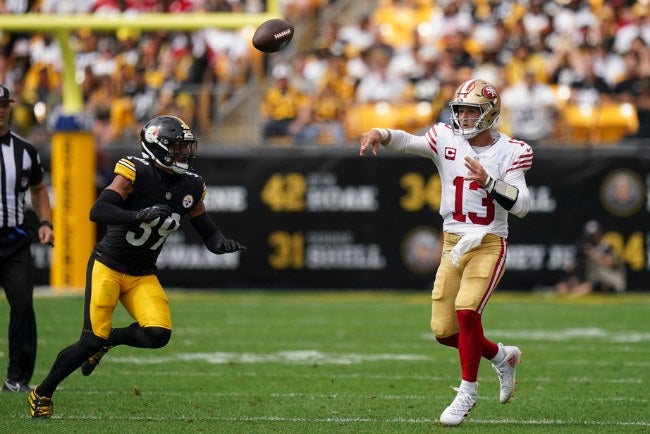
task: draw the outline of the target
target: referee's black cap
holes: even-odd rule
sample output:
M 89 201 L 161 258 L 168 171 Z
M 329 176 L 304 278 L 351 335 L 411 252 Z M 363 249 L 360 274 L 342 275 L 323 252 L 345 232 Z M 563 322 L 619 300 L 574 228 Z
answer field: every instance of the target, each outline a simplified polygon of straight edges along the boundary
M 0 85 L 0 101 L 5 102 L 3 101 L 13 102 L 15 101 L 11 98 L 11 97 L 9 89 L 3 85 Z

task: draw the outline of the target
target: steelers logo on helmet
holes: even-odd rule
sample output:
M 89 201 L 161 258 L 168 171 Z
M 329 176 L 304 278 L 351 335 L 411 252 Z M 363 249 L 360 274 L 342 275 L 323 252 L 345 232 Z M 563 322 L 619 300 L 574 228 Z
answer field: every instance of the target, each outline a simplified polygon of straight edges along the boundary
M 146 141 L 151 142 L 156 142 L 158 139 L 160 128 L 158 125 L 150 125 L 150 126 L 146 128 L 144 133 L 145 139 Z
M 144 157 L 154 161 L 159 165 L 176 173 L 183 173 L 194 170 L 193 165 L 198 157 L 197 152 L 197 143 L 188 125 L 182 119 L 172 116 L 159 116 L 152 119 L 145 125 L 141 131 L 141 145 Z

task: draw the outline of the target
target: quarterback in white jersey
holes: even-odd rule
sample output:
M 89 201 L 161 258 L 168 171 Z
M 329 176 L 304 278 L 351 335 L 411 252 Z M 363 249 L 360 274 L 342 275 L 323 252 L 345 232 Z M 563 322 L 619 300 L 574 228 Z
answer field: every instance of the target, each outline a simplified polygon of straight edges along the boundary
M 468 140 L 454 133 L 449 125 L 439 123 L 432 126 L 424 136 L 416 136 L 397 131 L 392 134 L 392 139 L 385 148 L 415 154 L 429 158 L 435 163 L 441 179 L 442 191 L 440 213 L 444 220 L 443 226 L 445 231 L 460 235 L 473 234 L 478 232 L 495 234 L 506 239 L 508 234 L 508 211 L 522 218 L 528 211 L 529 197 L 524 175 L 532 162 L 532 150 L 526 143 L 512 139 L 501 133 L 494 133 L 494 143 L 488 147 L 472 147 Z M 473 159 L 481 164 L 490 177 L 501 180 L 518 189 L 518 199 L 509 210 L 497 204 L 483 186 L 479 185 L 477 180 L 467 178 L 466 158 Z
M 524 173 L 532 166 L 533 152 L 529 145 L 491 129 L 500 113 L 500 98 L 495 88 L 484 80 L 474 79 L 462 83 L 456 91 L 450 105 L 452 111 L 451 125 L 440 123 L 434 125 L 421 137 L 403 131 L 375 128 L 361 135 L 360 156 L 370 149 L 375 156 L 380 145 L 395 151 L 410 153 L 431 159 L 439 172 L 442 188 L 440 212 L 443 218 L 444 242 L 441 263 L 436 274 L 432 295 L 431 328 L 438 342 L 458 349 L 462 374 L 461 382 L 454 400 L 440 415 L 439 422 L 447 426 L 459 425 L 476 403 L 478 392 L 477 376 L 481 357 L 489 358 L 497 373 L 500 385 L 500 402 L 510 402 L 515 386 L 515 369 L 521 358 L 519 347 L 497 344 L 484 337 L 481 316 L 486 303 L 503 275 L 507 253 L 508 213 L 523 217 L 528 213 L 530 199 Z

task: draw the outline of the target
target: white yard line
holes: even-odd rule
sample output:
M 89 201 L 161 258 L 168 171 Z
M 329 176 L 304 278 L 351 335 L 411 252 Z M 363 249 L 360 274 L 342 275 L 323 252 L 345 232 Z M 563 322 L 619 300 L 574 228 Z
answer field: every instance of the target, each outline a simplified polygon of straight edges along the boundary
M 338 424 L 342 423 L 397 424 L 437 424 L 437 420 L 428 418 L 389 418 L 385 419 L 361 417 L 333 417 L 317 418 L 270 416 L 233 417 L 208 416 L 170 417 L 109 416 L 103 417 L 66 415 L 60 419 L 72 420 L 105 420 L 128 421 L 204 421 L 227 422 L 278 422 L 307 424 L 312 423 L 333 423 Z M 571 425 L 587 427 L 650 427 L 650 421 L 595 421 L 548 419 L 530 419 L 526 420 L 510 419 L 468 419 L 463 425 L 513 425 L 536 426 L 566 426 Z M 52 419 L 58 419 L 55 415 Z
M 214 391 L 214 392 L 202 390 L 196 393 L 202 396 L 218 398 L 243 397 L 261 397 L 268 396 L 269 398 L 286 399 L 366 399 L 372 396 L 372 399 L 389 401 L 410 400 L 415 401 L 424 400 L 428 401 L 445 400 L 451 396 L 448 394 L 410 395 L 385 395 L 380 393 L 356 394 L 342 393 L 324 394 L 302 393 L 300 392 L 278 393 L 273 392 L 268 394 L 263 393 L 235 391 L 231 392 Z M 583 402 L 602 403 L 620 402 L 631 403 L 644 403 L 650 401 L 650 399 L 631 397 L 589 397 L 579 399 Z M 112 396 L 122 396 L 126 392 L 124 390 L 103 390 L 99 391 L 95 390 L 75 390 L 74 394 Z M 187 390 L 177 391 L 165 390 L 165 396 L 173 396 L 186 397 L 191 395 Z M 549 397 L 526 396 L 522 401 L 530 402 L 535 401 L 547 401 Z M 495 398 L 487 393 L 478 396 L 479 401 L 493 401 Z M 553 398 L 554 401 L 575 401 L 575 397 L 563 396 Z M 64 386 L 60 390 L 65 390 Z M 141 389 L 140 393 L 144 393 Z

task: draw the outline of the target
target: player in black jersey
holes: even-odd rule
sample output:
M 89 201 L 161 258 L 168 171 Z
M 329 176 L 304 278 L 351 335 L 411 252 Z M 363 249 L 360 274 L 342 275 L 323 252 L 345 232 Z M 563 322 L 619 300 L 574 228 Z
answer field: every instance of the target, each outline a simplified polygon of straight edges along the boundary
M 142 348 L 161 348 L 170 340 L 172 326 L 167 297 L 156 276 L 156 260 L 168 235 L 179 228 L 182 216 L 186 216 L 202 238 L 208 250 L 216 254 L 237 252 L 245 247 L 236 241 L 224 237 L 207 213 L 203 201 L 207 189 L 202 178 L 193 172 L 193 165 L 197 157 L 197 143 L 189 127 L 181 119 L 170 116 L 159 116 L 149 121 L 140 132 L 143 157 L 128 156 L 119 160 L 114 169 L 116 176 L 110 185 L 99 195 L 90 212 L 90 220 L 107 225 L 107 233 L 94 249 L 88 262 L 83 317 L 83 327 L 80 339 L 59 353 L 48 375 L 29 395 L 30 414 L 34 418 L 50 418 L 52 413 L 52 396 L 60 382 L 81 366 L 83 375 L 90 375 L 103 355 L 113 346 L 126 345 Z M 136 321 L 126 328 L 112 328 L 112 315 L 119 301 Z

